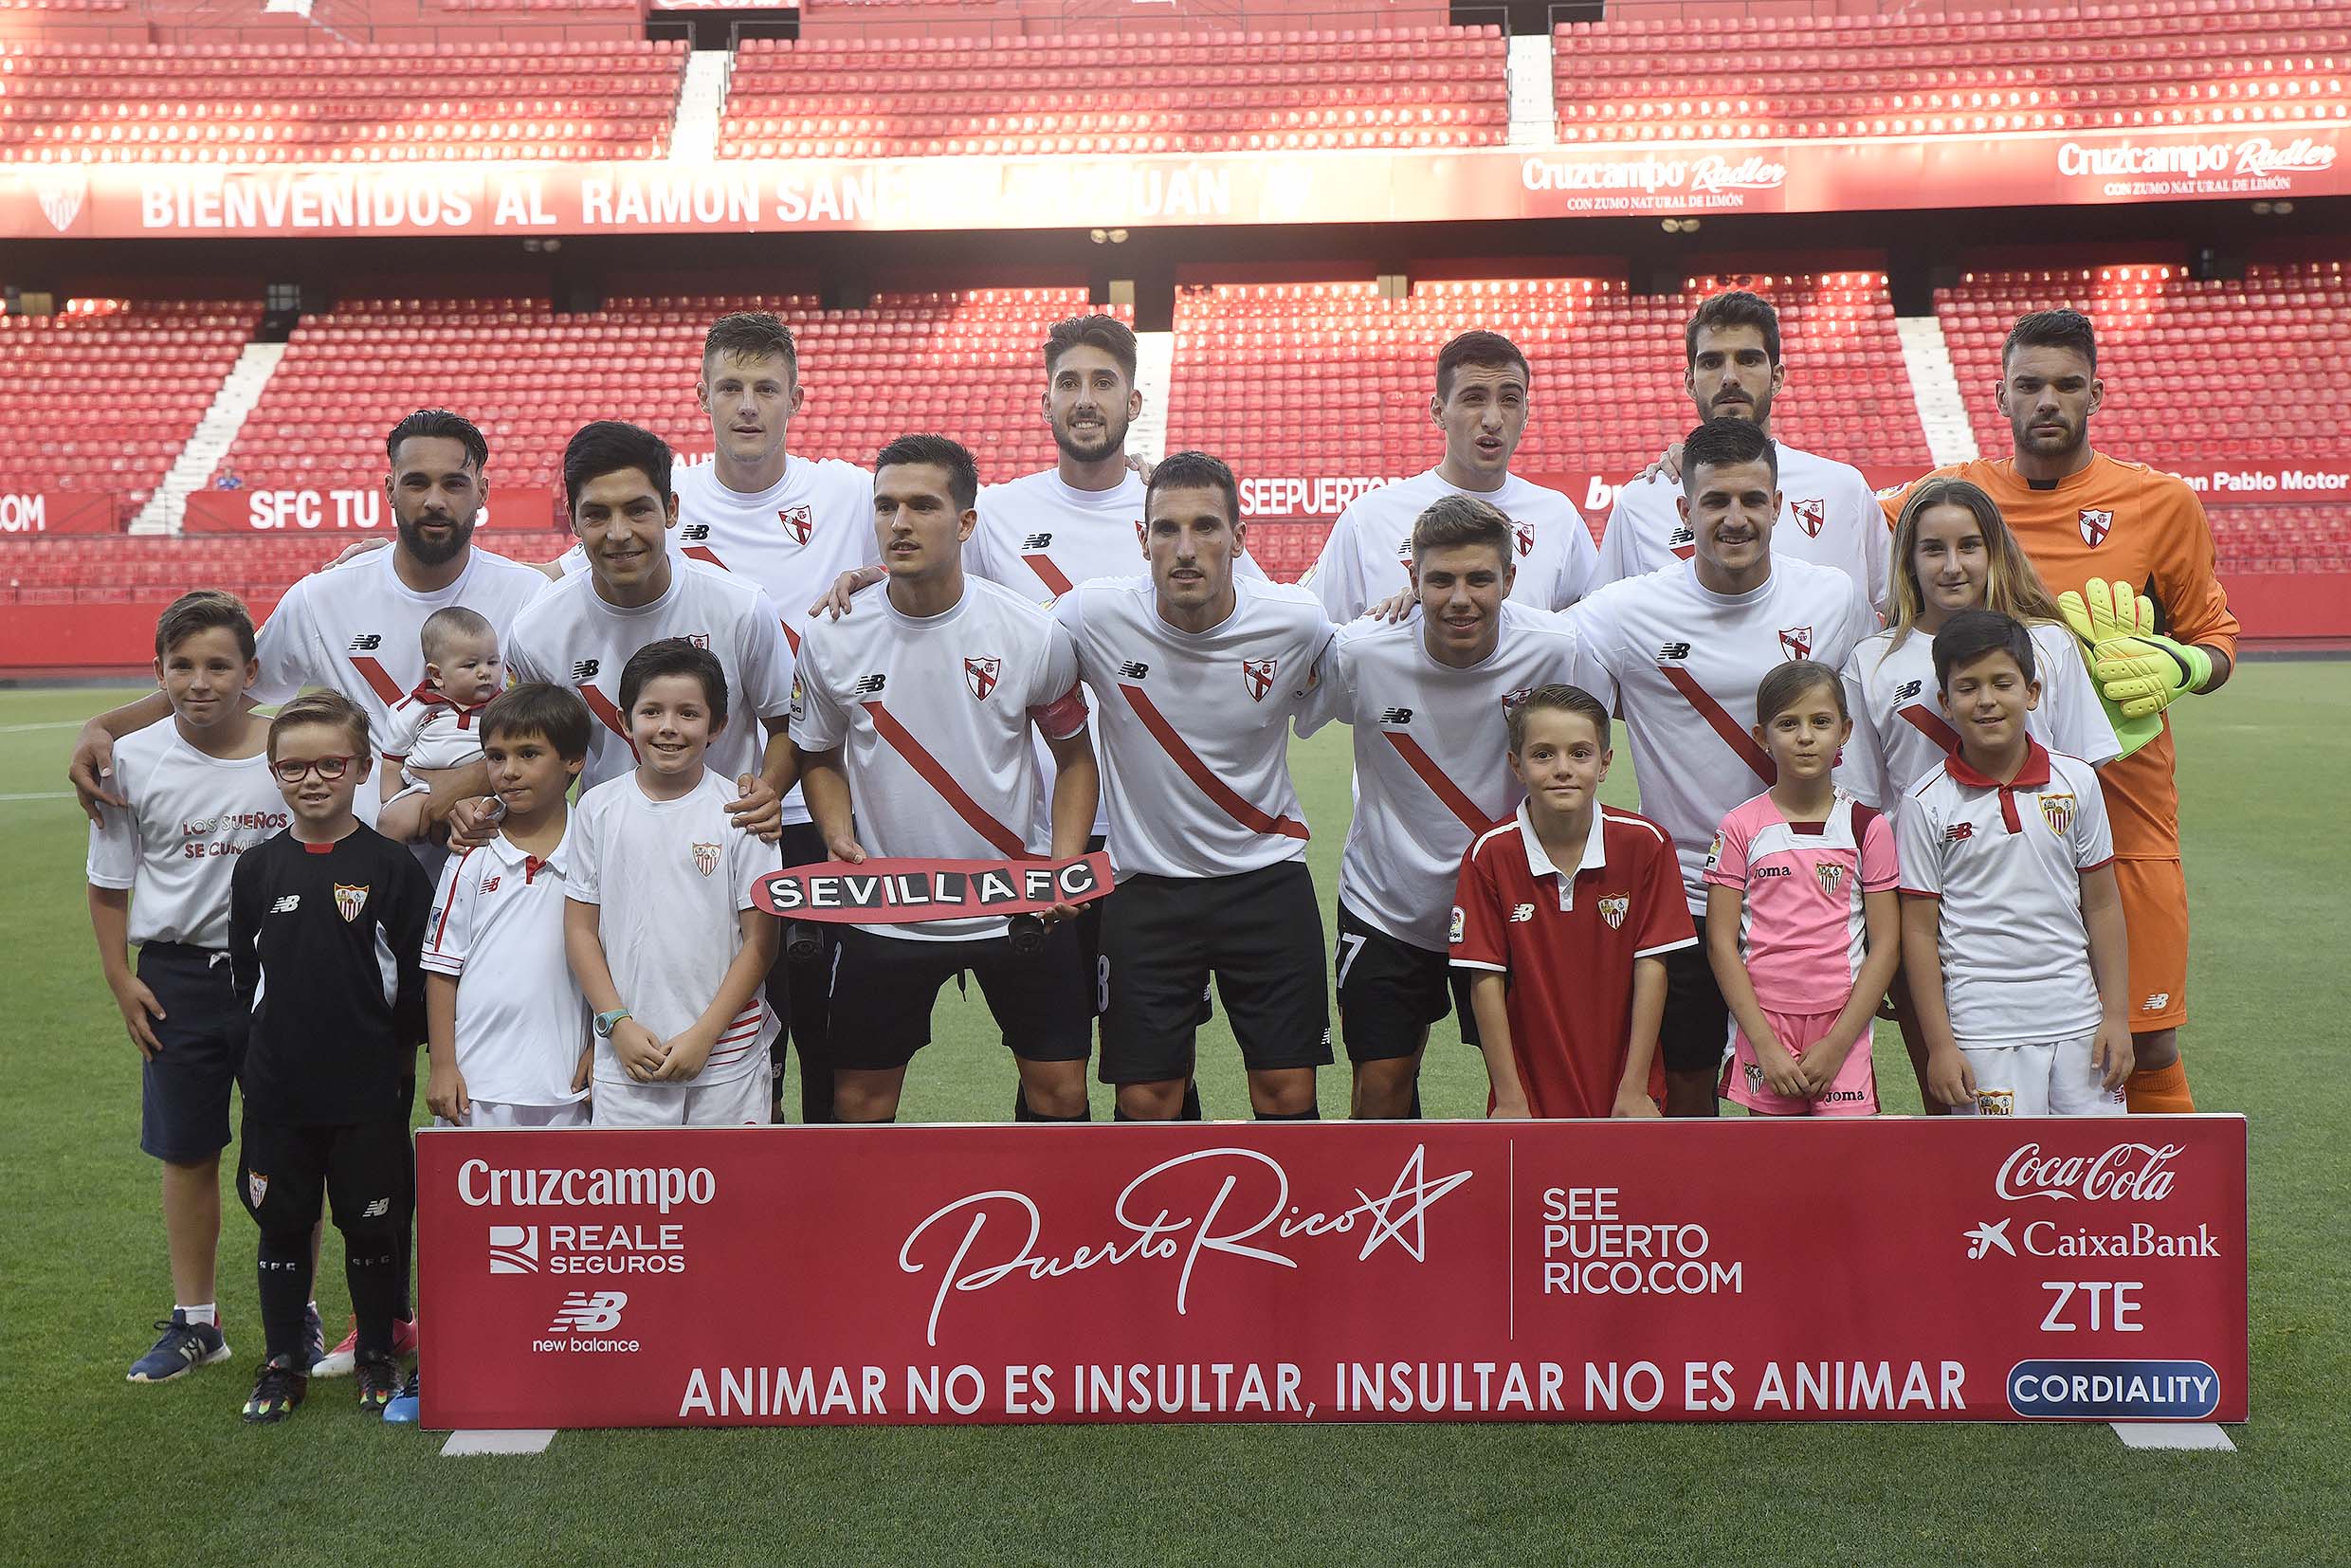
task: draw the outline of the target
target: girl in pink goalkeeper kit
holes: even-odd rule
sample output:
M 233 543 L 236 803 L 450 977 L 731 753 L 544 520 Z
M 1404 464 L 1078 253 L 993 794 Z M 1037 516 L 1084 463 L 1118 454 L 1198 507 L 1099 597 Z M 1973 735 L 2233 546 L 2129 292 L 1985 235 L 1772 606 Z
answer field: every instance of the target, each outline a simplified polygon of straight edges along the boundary
M 1872 1019 L 1897 963 L 1900 922 L 1895 844 L 1891 821 L 1834 788 L 1830 774 L 1852 729 L 1838 675 L 1824 665 L 1799 659 L 1775 667 L 1759 687 L 1757 738 L 1770 755 L 1777 775 L 1770 789 L 1731 811 L 1717 831 L 1704 872 L 1710 901 L 1705 924 L 1711 965 L 1733 1018 L 1722 1093 L 1756 1114 L 1870 1115 L 1877 1110 L 1871 1058 Z

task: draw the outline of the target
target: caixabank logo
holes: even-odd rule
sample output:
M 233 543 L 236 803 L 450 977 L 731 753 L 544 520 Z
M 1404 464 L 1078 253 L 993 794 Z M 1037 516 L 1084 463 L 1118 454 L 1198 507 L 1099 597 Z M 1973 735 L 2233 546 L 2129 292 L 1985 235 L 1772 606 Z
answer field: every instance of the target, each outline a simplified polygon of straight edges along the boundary
M 2209 1419 L 2219 1407 L 2220 1377 L 2210 1364 L 2201 1360 L 2071 1358 L 2025 1360 L 2013 1366 L 2004 1383 L 2011 1410 L 2020 1418 L 2128 1421 L 2199 1421 Z

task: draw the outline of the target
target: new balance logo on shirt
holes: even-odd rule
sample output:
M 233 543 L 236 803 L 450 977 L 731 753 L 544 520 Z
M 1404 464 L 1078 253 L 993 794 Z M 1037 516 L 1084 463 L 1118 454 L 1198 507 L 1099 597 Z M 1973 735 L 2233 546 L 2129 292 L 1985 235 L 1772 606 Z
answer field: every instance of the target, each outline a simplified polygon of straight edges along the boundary
M 1897 707 L 1920 698 L 1923 688 L 1923 683 L 1917 679 L 1904 683 L 1894 692 L 1894 702 Z
M 852 685 L 852 696 L 865 697 L 880 694 L 885 687 L 886 677 L 884 673 L 876 672 L 860 677 Z
M 1139 681 L 1147 678 L 1149 666 L 1145 662 L 1130 661 L 1121 664 L 1118 668 L 1121 679 Z
M 1051 545 L 1053 535 L 1049 532 L 1029 534 L 1025 537 L 1021 548 L 1025 552 L 1048 550 Z
M 1686 661 L 1692 655 L 1692 645 L 1686 641 L 1665 643 L 1660 648 L 1657 659 L 1661 663 L 1678 663 Z
M 592 658 L 576 661 L 572 667 L 572 678 L 574 684 L 583 684 L 594 679 L 600 667 L 600 661 Z
M 299 894 L 288 894 L 280 898 L 272 907 L 271 913 L 295 913 L 299 908 L 301 898 Z
M 1958 822 L 1950 825 L 1945 829 L 1943 836 L 1945 841 L 1954 843 L 1972 839 L 1974 824 L 1968 822 Z
M 1509 917 L 1511 923 L 1522 923 L 1533 921 L 1536 906 L 1531 903 L 1520 903 L 1515 905 Z
M 692 543 L 705 542 L 711 534 L 710 526 L 705 523 L 690 523 L 683 525 L 680 538 L 683 542 Z
M 354 636 L 350 642 L 348 651 L 356 652 L 377 651 L 381 645 L 381 635 L 374 633 L 362 633 Z
M 1413 710 L 1410 707 L 1390 707 L 1383 710 L 1378 721 L 1382 724 L 1410 725 L 1413 716 Z

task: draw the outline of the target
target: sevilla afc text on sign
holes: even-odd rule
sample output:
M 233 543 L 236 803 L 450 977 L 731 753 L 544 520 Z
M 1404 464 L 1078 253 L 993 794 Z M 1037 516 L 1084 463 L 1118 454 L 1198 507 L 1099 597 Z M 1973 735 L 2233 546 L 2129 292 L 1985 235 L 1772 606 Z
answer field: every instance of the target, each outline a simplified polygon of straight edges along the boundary
M 2249 1407 L 2245 1123 L 2240 1117 L 1920 1120 L 753 1128 L 668 1132 L 424 1132 L 417 1142 L 425 1420 L 435 1428 L 992 1422 L 1707 1419 L 1964 1420 L 2245 1420 Z

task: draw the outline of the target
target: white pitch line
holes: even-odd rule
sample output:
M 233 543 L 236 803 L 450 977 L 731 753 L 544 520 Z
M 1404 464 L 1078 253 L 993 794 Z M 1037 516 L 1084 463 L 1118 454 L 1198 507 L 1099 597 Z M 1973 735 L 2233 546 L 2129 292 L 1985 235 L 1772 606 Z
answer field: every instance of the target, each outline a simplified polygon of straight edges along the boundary
M 2114 1422 L 2109 1424 L 2127 1448 L 2138 1449 L 2188 1449 L 2235 1452 L 2237 1449 L 2223 1427 L 2213 1423 L 2150 1422 Z
M 28 733 L 81 728 L 84 720 L 64 720 L 5 724 L 0 724 L 0 734 Z
M 491 1455 L 533 1455 L 545 1451 L 556 1434 L 554 1430 L 535 1429 L 511 1430 L 461 1430 L 450 1432 L 441 1451 L 443 1458 Z
M 62 792 L 43 792 L 0 793 L 0 803 L 44 801 L 73 798 L 73 791 Z

